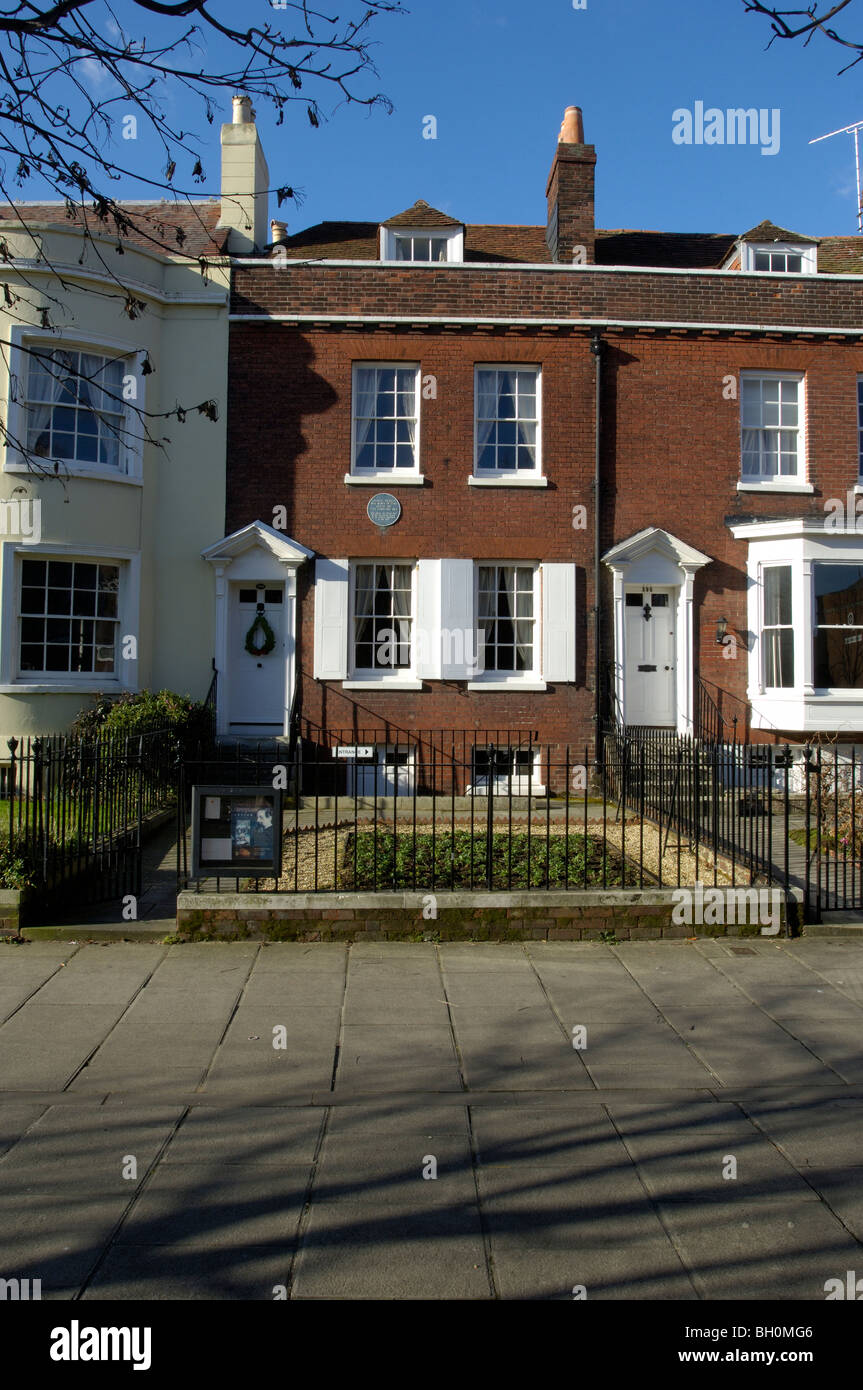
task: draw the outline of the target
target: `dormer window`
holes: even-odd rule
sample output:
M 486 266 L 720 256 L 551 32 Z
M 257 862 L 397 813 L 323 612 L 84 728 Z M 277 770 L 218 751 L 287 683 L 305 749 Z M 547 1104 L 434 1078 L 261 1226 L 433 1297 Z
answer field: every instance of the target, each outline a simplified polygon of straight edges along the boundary
M 395 256 L 396 260 L 444 262 L 448 260 L 448 240 L 444 237 L 422 235 L 400 234 L 396 233 L 394 238 L 395 244 Z
M 774 274 L 817 274 L 817 262 L 818 242 L 811 238 L 779 227 L 768 221 L 764 221 L 743 235 L 735 244 L 722 267 L 727 270 L 738 269 L 743 272 L 752 272 Z
M 800 253 L 780 252 L 765 249 L 755 248 L 754 261 L 754 270 L 759 271 L 798 273 L 802 273 L 803 258 Z
M 464 259 L 464 225 L 421 200 L 408 209 L 380 226 L 380 256 L 383 261 L 411 262 L 417 264 L 461 263 Z
M 769 242 L 745 242 L 740 243 L 741 270 L 778 274 L 817 274 L 817 243 Z

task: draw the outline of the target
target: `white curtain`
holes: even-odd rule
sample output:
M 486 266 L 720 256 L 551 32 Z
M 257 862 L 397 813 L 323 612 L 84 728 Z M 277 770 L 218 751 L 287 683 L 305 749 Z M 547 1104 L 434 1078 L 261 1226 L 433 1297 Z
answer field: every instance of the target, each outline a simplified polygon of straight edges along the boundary
M 69 372 L 72 368 L 72 354 L 60 351 L 30 355 L 28 365 L 27 411 L 28 415 L 27 447 L 35 456 L 48 457 L 51 452 L 50 426 L 54 409 L 64 398 L 68 400 Z
M 356 448 L 358 456 L 363 446 L 369 443 L 374 443 L 374 425 L 376 414 L 377 368 L 358 368 L 355 374 L 354 393 L 354 412 L 356 427 Z
M 477 438 L 478 460 L 482 460 L 483 450 L 493 439 L 498 412 L 497 371 L 479 371 L 477 375 Z M 496 466 L 496 459 L 492 459 L 492 466 Z

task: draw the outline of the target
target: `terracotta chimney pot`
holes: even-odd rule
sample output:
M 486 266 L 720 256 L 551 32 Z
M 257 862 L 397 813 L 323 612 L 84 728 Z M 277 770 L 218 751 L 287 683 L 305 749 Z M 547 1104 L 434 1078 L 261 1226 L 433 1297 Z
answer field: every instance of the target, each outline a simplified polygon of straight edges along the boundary
M 584 133 L 581 107 L 571 106 L 566 108 L 563 122 L 561 126 L 559 137 L 559 143 L 568 144 L 584 144 Z

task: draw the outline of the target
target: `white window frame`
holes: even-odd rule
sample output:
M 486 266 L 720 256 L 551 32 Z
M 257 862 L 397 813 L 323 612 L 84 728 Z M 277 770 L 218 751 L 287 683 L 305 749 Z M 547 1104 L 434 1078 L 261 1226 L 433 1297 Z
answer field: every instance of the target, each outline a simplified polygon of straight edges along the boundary
M 806 377 L 804 372 L 747 369 L 740 372 L 739 413 L 740 476 L 737 485 L 737 491 L 813 493 L 815 488 L 808 480 L 807 400 Z M 792 475 L 777 475 L 763 476 L 743 473 L 744 451 L 743 384 L 745 380 L 792 382 L 798 384 L 797 473 Z
M 376 556 L 372 557 L 356 557 L 349 560 L 349 575 L 347 680 L 341 683 L 345 689 L 374 689 L 384 687 L 391 689 L 422 690 L 422 681 L 417 678 L 417 644 L 416 640 L 418 588 L 417 581 L 418 566 L 416 560 Z M 357 568 L 360 564 L 403 565 L 411 569 L 411 666 L 390 671 L 357 667 L 355 663 L 356 574 Z
M 811 733 L 859 728 L 863 713 L 863 690 L 834 688 L 818 689 L 814 683 L 814 653 L 815 622 L 814 563 L 863 565 L 863 533 L 855 532 L 853 516 L 845 528 L 827 529 L 819 520 L 798 518 L 732 525 L 730 529 L 736 540 L 748 542 L 747 568 L 748 584 L 748 627 L 753 637 L 749 647 L 749 680 L 747 694 L 752 707 L 753 728 Z M 762 629 L 764 569 L 773 565 L 792 566 L 792 618 L 795 634 L 793 688 L 766 688 L 763 682 Z
M 83 351 L 111 358 L 123 357 L 128 365 L 123 375 L 136 374 L 138 381 L 138 397 L 134 405 L 146 410 L 146 378 L 137 370 L 139 360 L 147 355 L 146 349 L 124 341 L 77 332 L 61 337 L 49 331 L 14 325 L 10 330 L 12 373 L 17 379 L 16 400 L 12 399 L 11 383 L 7 386 L 8 396 L 7 409 L 8 431 L 13 438 L 26 442 L 30 414 L 27 408 L 28 377 L 31 354 L 25 349 Z M 85 477 L 141 486 L 143 482 L 143 440 L 127 437 L 136 432 L 134 415 L 126 406 L 122 428 L 127 436 L 119 441 L 119 462 L 117 467 L 84 461 L 59 460 L 59 477 Z M 19 449 L 7 444 L 3 466 L 4 472 L 37 475 L 39 471 Z M 51 466 L 55 460 L 46 459 L 39 462 Z
M 382 261 L 404 266 L 438 268 L 447 263 L 462 263 L 464 259 L 464 226 L 448 227 L 401 227 L 390 228 L 382 226 L 380 230 L 380 256 Z M 398 259 L 396 247 L 398 239 L 422 237 L 445 240 L 447 244 L 447 254 L 446 261 L 419 261 Z
M 863 641 L 863 623 L 833 623 L 819 624 L 817 614 L 817 598 L 815 584 L 817 567 L 823 566 L 828 568 L 832 565 L 838 568 L 845 562 L 818 560 L 812 561 L 812 631 L 811 636 L 813 647 L 813 681 L 815 676 L 815 649 L 816 637 L 819 629 L 856 634 L 853 638 L 845 637 L 846 642 L 852 641 L 856 644 Z M 826 687 L 840 693 L 846 694 L 856 692 L 863 697 L 863 687 Z M 857 561 L 858 567 L 863 565 L 863 553 Z M 816 689 L 825 689 L 816 685 Z
M 392 484 L 423 482 L 423 476 L 420 467 L 422 436 L 421 404 L 422 396 L 421 364 L 415 362 L 360 360 L 352 362 L 351 381 L 351 449 L 350 472 L 345 478 L 346 483 L 367 482 L 379 483 L 382 479 Z M 390 469 L 357 469 L 356 461 L 357 451 L 357 423 L 356 410 L 357 392 L 356 381 L 358 371 L 371 369 L 415 371 L 416 431 L 414 450 L 414 465 L 412 469 L 394 467 Z
M 543 476 L 543 453 L 542 442 L 543 421 L 542 398 L 543 370 L 540 363 L 503 363 L 495 361 L 474 363 L 473 408 L 473 468 L 469 483 L 475 486 L 547 486 L 548 479 Z M 536 381 L 536 460 L 533 470 L 505 469 L 479 469 L 478 416 L 478 375 L 484 371 L 521 371 L 534 373 Z
M 496 747 L 497 756 L 508 751 L 512 754 L 509 771 L 495 772 L 493 780 L 494 796 L 509 796 L 511 790 L 512 797 L 527 796 L 529 787 L 530 796 L 546 796 L 546 789 L 542 777 L 543 749 L 535 743 L 532 748 L 514 747 L 508 750 L 505 746 Z M 476 753 L 487 749 L 487 745 L 475 744 L 471 746 L 471 782 L 466 789 L 466 795 L 488 796 L 489 775 L 476 774 Z M 525 765 L 517 760 L 526 753 L 533 755 L 531 773 L 516 771 L 516 768 Z
M 794 682 L 789 686 L 767 685 L 765 673 L 766 663 L 765 632 L 790 628 L 792 635 L 792 648 L 795 664 L 799 631 L 794 621 L 795 615 L 795 591 L 793 567 L 790 563 L 778 559 L 773 561 L 763 563 L 759 568 L 760 615 L 758 633 L 761 650 L 761 663 L 759 684 L 762 691 L 778 693 L 786 692 L 794 689 Z M 786 624 L 767 624 L 764 620 L 764 606 L 766 598 L 766 576 L 769 570 L 788 569 L 790 579 L 791 621 Z
M 503 691 L 514 689 L 544 691 L 548 688 L 541 674 L 542 649 L 541 562 L 525 559 L 489 559 L 474 561 L 474 610 L 477 649 L 485 669 L 466 685 L 468 690 Z M 487 666 L 488 655 L 480 633 L 479 600 L 479 568 L 490 566 L 498 568 L 508 567 L 531 568 L 533 573 L 533 663 L 530 671 L 522 672 L 498 671 Z
M 35 545 L 3 544 L 2 549 L 2 634 L 0 638 L 0 693 L 120 693 L 125 690 L 137 690 L 140 654 L 140 552 L 51 542 Z M 117 655 L 115 674 L 111 676 L 103 672 L 69 673 L 22 672 L 20 668 L 20 639 L 22 559 L 52 559 L 66 561 L 95 562 L 120 566 L 120 578 L 118 602 Z M 125 635 L 136 635 L 138 639 L 138 660 L 123 659 L 122 640 Z
M 348 796 L 372 798 L 375 794 L 379 797 L 387 794 L 380 784 L 389 778 L 394 784 L 396 796 L 413 796 L 416 785 L 417 749 L 415 744 L 402 743 L 394 744 L 374 744 L 372 758 L 368 760 L 349 760 L 347 766 Z M 399 769 L 405 769 L 402 779 L 399 775 Z M 370 780 L 373 787 L 367 786 Z
M 813 275 L 817 273 L 817 245 L 788 242 L 754 243 L 744 241 L 741 245 L 741 270 L 753 273 L 774 276 L 779 275 L 786 277 L 797 275 Z M 766 254 L 794 255 L 801 257 L 801 271 L 773 270 L 756 270 L 756 257 L 757 253 Z

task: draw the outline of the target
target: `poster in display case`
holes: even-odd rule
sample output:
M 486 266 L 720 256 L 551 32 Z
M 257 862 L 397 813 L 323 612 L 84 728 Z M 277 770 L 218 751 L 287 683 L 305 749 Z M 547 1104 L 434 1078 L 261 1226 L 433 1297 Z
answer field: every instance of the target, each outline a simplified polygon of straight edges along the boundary
M 192 794 L 192 877 L 200 878 L 234 875 L 278 878 L 281 870 L 282 828 L 282 794 L 280 790 L 257 786 L 193 786 Z

